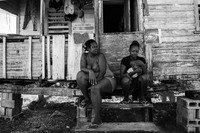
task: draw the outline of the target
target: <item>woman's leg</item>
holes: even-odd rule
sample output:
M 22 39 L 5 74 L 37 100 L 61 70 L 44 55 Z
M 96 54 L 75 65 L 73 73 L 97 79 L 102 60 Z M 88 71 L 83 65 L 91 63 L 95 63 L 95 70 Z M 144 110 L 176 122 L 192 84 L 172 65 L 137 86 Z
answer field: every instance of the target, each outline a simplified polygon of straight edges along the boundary
M 96 85 L 90 87 L 91 93 L 91 100 L 94 107 L 94 111 L 95 115 L 94 121 L 91 123 L 96 124 L 100 124 L 101 122 L 101 116 L 100 118 L 101 112 L 100 114 L 102 99 L 102 93 L 112 93 L 113 87 L 112 89 L 112 85 L 110 81 L 111 80 L 109 80 L 105 78 L 103 79 Z M 114 81 L 116 85 L 116 81 L 113 77 L 113 83 Z
M 128 101 L 129 99 L 129 94 L 131 83 L 132 82 L 130 78 L 128 77 L 123 77 L 121 81 L 121 84 L 123 91 L 124 98 L 123 101 Z
M 146 77 L 143 77 L 146 75 L 141 75 L 139 78 L 139 98 L 141 101 L 145 101 L 146 100 L 144 96 L 145 92 L 147 88 L 147 82 Z
M 89 102 L 90 100 L 90 98 L 88 92 L 89 83 L 88 80 L 88 74 L 85 73 L 81 71 L 79 71 L 76 78 L 78 78 L 76 80 L 78 85 L 80 88 L 81 92 L 82 92 L 85 99 L 85 100 Z

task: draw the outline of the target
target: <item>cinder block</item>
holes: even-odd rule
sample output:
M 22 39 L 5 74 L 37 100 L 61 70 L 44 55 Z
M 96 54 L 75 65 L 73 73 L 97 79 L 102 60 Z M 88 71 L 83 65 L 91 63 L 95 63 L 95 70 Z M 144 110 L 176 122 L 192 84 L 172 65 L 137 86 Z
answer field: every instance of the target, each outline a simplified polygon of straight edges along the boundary
M 86 116 L 86 108 L 83 108 L 77 107 L 77 118 L 85 118 Z
M 178 97 L 177 101 L 177 105 L 179 105 L 189 109 L 200 109 L 200 100 L 194 100 L 184 97 Z
M 17 94 L 9 93 L 2 93 L 2 99 L 11 100 L 16 100 L 21 98 L 21 94 Z
M 0 107 L 0 116 L 4 116 L 5 114 L 5 108 L 4 107 Z
M 184 106 L 177 105 L 177 110 L 176 108 L 177 116 L 184 117 L 190 120 L 192 120 L 198 118 L 197 114 L 197 110 L 195 109 L 189 109 L 182 107 Z
M 14 108 L 20 106 L 21 107 L 22 106 L 22 102 L 23 102 L 22 98 L 15 100 L 9 100 L 3 99 L 1 102 L 1 106 L 3 107 Z
M 21 107 L 17 107 L 13 109 L 11 108 L 6 108 L 5 115 L 7 117 L 12 117 L 19 114 L 22 110 Z
M 189 126 L 185 126 L 184 129 L 185 129 L 187 133 L 199 133 L 200 131 L 200 127 Z
M 190 120 L 182 116 L 177 116 L 177 123 L 178 125 L 187 126 L 200 127 L 200 119 L 196 119 Z

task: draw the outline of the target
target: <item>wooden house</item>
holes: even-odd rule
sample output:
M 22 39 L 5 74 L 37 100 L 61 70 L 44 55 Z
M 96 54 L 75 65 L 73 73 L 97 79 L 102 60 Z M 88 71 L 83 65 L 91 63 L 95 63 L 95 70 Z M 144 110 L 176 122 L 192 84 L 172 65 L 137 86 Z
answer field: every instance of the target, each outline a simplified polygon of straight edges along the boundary
M 85 41 L 90 38 L 95 38 L 99 44 L 101 52 L 105 53 L 109 66 L 115 74 L 119 73 L 120 62 L 123 57 L 129 55 L 128 49 L 130 44 L 133 40 L 138 40 L 141 45 L 140 55 L 146 58 L 148 65 L 148 70 L 152 75 L 154 80 L 183 80 L 192 83 L 195 89 L 198 89 L 200 73 L 200 27 L 199 23 L 200 7 L 200 0 L 81 0 L 63 0 L 61 6 L 52 3 L 57 1 L 53 0 L 0 0 L 0 8 L 8 11 L 18 16 L 17 27 L 17 35 L 2 35 L 0 45 L 0 79 L 37 79 L 41 74 L 43 78 L 52 79 L 65 79 L 70 80 L 75 78 L 80 66 L 80 56 L 83 51 L 82 46 Z M 31 16 L 30 20 L 26 22 L 27 13 Z M 30 2 L 35 3 L 35 8 Z

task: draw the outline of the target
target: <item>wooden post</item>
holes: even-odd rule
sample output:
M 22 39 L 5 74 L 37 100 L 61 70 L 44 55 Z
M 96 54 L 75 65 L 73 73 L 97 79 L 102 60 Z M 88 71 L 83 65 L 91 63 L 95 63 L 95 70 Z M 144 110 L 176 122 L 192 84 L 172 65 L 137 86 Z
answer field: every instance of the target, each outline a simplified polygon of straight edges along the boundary
M 198 4 L 198 0 L 194 0 L 194 5 L 195 19 L 195 25 L 196 31 L 199 31 L 200 30 L 199 19 L 199 15 Z
M 33 37 L 29 36 L 29 48 L 28 61 L 29 61 L 28 64 L 29 64 L 28 69 L 29 67 L 28 74 L 28 78 L 31 79 L 32 79 L 32 38 Z
M 42 79 L 46 78 L 45 77 L 45 36 L 42 36 Z
M 99 3 L 102 2 L 98 0 L 94 0 L 94 9 L 95 23 L 95 39 L 99 45 L 99 10 L 102 10 L 100 9 L 99 8 Z
M 51 69 L 51 63 L 50 50 L 50 36 L 47 36 L 47 60 L 48 74 L 48 79 L 50 79 L 52 75 L 50 74 L 52 74 Z
M 143 10 L 142 6 L 143 8 L 142 3 L 143 5 L 142 0 L 137 0 L 138 8 L 138 19 L 139 27 L 139 31 L 143 31 L 144 29 L 143 15 Z
M 45 14 L 45 10 L 44 7 L 45 9 L 45 4 L 44 0 L 40 0 L 40 34 L 41 36 L 44 35 L 44 22 Z
M 7 69 L 7 64 L 6 66 L 7 59 L 6 61 L 7 57 L 7 48 L 6 50 L 7 46 L 6 37 L 3 37 L 3 78 L 7 78 L 7 71 L 6 73 Z

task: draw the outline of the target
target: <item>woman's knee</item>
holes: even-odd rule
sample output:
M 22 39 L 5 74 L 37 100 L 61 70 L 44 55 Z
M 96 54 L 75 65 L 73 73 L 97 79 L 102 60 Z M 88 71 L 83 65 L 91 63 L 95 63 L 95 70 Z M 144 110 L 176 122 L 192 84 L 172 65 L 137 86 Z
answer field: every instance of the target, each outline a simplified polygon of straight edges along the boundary
M 98 86 L 91 86 L 90 88 L 91 92 L 91 96 L 95 96 L 99 94 L 100 94 L 100 87 Z
M 77 73 L 76 79 L 77 81 L 81 81 L 86 79 L 86 74 L 84 72 L 80 71 Z
M 123 77 L 121 81 L 121 84 L 124 85 L 128 85 L 132 82 L 131 81 L 128 77 Z

